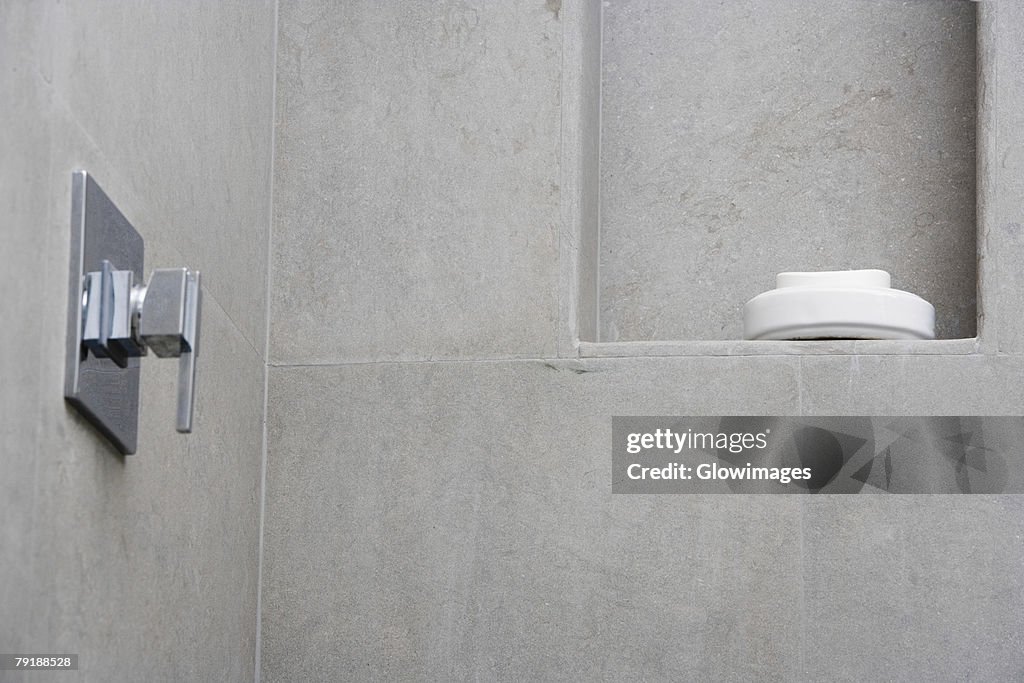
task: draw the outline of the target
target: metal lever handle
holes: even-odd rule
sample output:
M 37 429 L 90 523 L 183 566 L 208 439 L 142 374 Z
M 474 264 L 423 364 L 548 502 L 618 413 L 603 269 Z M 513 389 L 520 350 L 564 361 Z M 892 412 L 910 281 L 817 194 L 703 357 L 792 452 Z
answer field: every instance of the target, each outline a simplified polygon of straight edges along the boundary
M 196 362 L 198 352 L 201 300 L 200 277 L 199 271 L 192 271 L 187 274 L 186 293 L 185 331 L 184 339 L 190 350 L 182 352 L 179 361 L 178 397 L 177 408 L 177 431 L 183 433 L 191 433 L 193 420 Z
M 176 431 L 191 433 L 194 399 L 196 358 L 198 353 L 199 323 L 201 304 L 200 273 L 183 268 L 154 270 L 144 291 L 139 297 L 139 309 L 138 336 L 142 343 L 160 357 L 179 357 L 179 368 Z
M 179 362 L 176 430 L 183 433 L 190 433 L 192 429 L 201 304 L 200 272 L 183 268 L 154 270 L 146 286 L 133 286 L 133 271 L 116 271 L 109 261 L 104 260 L 100 271 L 86 273 L 84 284 L 82 340 L 96 357 L 109 358 L 122 367 L 127 367 L 127 358 L 145 355 L 148 348 L 158 357 L 178 357 Z

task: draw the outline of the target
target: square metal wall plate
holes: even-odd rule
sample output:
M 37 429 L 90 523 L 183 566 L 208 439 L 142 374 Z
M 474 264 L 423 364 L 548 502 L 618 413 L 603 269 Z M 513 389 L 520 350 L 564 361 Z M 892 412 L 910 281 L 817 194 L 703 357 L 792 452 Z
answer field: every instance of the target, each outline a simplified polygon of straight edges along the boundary
M 96 183 L 84 170 L 72 173 L 71 243 L 70 258 L 65 387 L 65 398 L 111 441 L 121 454 L 135 454 L 137 442 L 140 375 L 140 358 L 129 358 L 125 368 L 120 367 L 111 359 L 97 357 L 88 351 L 82 341 L 83 280 L 86 273 L 101 270 L 103 259 L 109 260 L 117 269 L 134 271 L 135 282 L 142 282 L 144 266 L 144 240 Z

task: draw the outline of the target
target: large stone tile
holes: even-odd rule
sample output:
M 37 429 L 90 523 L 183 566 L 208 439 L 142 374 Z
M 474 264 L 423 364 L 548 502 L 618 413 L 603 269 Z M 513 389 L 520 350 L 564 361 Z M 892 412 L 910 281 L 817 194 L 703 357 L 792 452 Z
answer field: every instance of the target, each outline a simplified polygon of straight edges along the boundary
M 802 671 L 804 680 L 858 681 L 983 680 L 1018 680 L 1024 673 L 1021 634 L 1024 630 L 1024 542 L 1024 509 L 1016 496 L 839 496 L 805 500 L 803 512 L 804 546 L 804 611 Z
M 190 267 L 202 269 L 207 290 L 221 302 L 231 319 L 255 347 L 263 350 L 266 330 L 265 297 L 270 206 L 275 6 L 273 1 L 214 3 L 101 3 L 85 0 L 55 4 L 46 23 L 50 59 L 39 69 L 72 120 L 107 157 L 110 171 L 98 179 L 146 239 L 170 235 Z
M 662 414 L 741 410 L 743 391 L 771 394 L 746 406 L 780 414 L 795 411 L 795 370 L 791 361 L 735 359 L 714 363 L 675 361 L 408 363 L 272 369 L 264 569 L 262 670 L 266 680 L 350 678 L 557 680 L 640 678 L 684 680 L 762 680 L 794 677 L 799 645 L 799 531 L 796 500 L 790 497 L 612 496 L 610 492 L 610 416 L 617 413 Z
M 556 3 L 417 2 L 285 2 L 281 4 L 278 64 L 271 358 L 284 363 L 409 359 L 553 356 L 558 315 L 558 263 L 561 27 Z
M 601 340 L 740 339 L 742 303 L 772 286 L 779 271 L 883 267 L 893 272 L 895 286 L 921 294 L 936 304 L 940 337 L 971 337 L 975 328 L 975 4 L 954 0 L 893 3 L 873 0 L 696 3 L 606 2 L 603 46 L 601 188 Z

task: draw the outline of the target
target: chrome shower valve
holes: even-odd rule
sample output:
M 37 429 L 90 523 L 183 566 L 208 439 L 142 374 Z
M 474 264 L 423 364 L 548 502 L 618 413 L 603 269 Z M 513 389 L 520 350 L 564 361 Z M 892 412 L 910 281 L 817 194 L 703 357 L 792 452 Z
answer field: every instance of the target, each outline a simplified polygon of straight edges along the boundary
M 140 387 L 140 356 L 178 357 L 177 432 L 190 433 L 192 428 L 201 308 L 200 273 L 186 268 L 155 269 L 143 286 L 144 240 L 88 173 L 76 170 L 72 175 L 71 247 L 64 397 L 124 455 L 137 452 Z

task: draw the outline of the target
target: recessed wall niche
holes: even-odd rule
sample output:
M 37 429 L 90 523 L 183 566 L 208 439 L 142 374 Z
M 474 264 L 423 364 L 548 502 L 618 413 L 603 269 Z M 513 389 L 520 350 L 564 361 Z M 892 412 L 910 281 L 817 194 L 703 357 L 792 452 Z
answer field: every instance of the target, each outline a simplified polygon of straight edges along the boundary
M 935 304 L 938 338 L 972 338 L 976 332 L 975 127 L 976 123 L 975 4 L 964 0 L 748 0 L 719 3 L 660 0 L 608 0 L 603 3 L 601 61 L 599 308 L 598 341 L 740 339 L 743 302 L 773 286 L 777 271 L 880 267 L 893 273 L 893 286 L 913 292 Z

